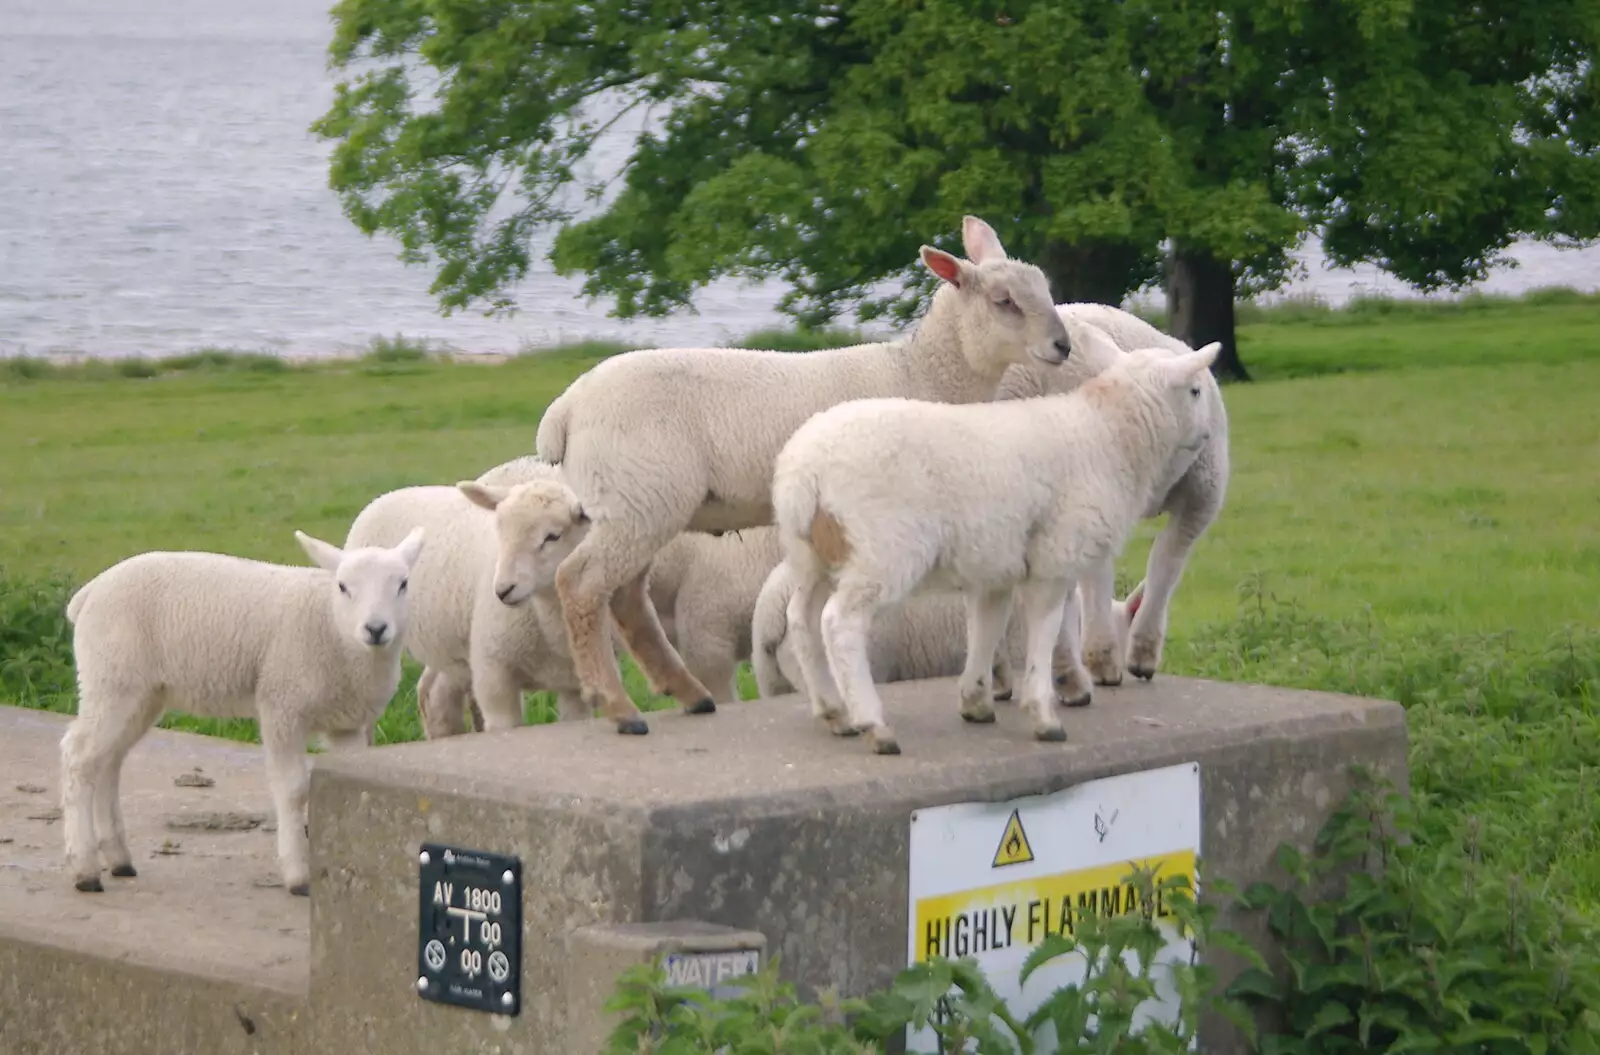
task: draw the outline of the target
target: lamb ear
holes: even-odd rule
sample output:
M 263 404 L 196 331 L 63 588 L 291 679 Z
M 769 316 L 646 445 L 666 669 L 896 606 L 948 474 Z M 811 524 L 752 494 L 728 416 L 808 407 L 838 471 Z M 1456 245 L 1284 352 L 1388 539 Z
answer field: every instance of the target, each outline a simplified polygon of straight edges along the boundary
M 977 264 L 1008 259 L 1007 254 L 992 226 L 976 216 L 966 215 L 963 219 L 963 246 L 967 259 Z
M 1096 374 L 1112 365 L 1123 353 L 1109 333 L 1094 324 L 1064 315 L 1063 320 L 1068 327 L 1073 351 L 1082 363 L 1087 364 Z
M 460 481 L 455 485 L 467 498 L 475 504 L 491 512 L 507 497 L 508 493 L 507 489 L 482 484 L 475 481 Z
M 399 556 L 409 569 L 414 568 L 422 549 L 425 538 L 425 529 L 419 525 L 414 527 L 402 541 L 394 548 L 394 552 Z
M 1193 363 L 1190 373 L 1191 378 L 1204 371 L 1210 369 L 1222 350 L 1223 346 L 1221 342 L 1213 341 L 1196 350 L 1189 358 Z
M 1195 351 L 1174 357 L 1165 364 L 1169 381 L 1174 386 L 1191 384 L 1210 368 L 1222 349 L 1221 343 L 1213 341 Z
M 963 261 L 949 253 L 931 246 L 925 245 L 920 248 L 920 255 L 923 262 L 936 276 L 958 288 L 962 287 L 968 265 Z
M 294 534 L 297 541 L 305 552 L 316 565 L 331 573 L 336 572 L 344 556 L 342 549 L 297 530 Z

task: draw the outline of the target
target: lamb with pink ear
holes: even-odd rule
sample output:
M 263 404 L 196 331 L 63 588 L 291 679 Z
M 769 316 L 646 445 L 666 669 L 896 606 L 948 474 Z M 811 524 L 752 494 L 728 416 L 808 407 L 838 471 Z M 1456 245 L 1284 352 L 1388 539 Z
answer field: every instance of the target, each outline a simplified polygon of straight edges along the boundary
M 613 617 L 628 650 L 655 690 L 675 697 L 689 714 L 709 714 L 716 709 L 712 695 L 668 640 L 647 589 L 651 561 L 681 532 L 729 533 L 772 523 L 773 463 L 787 439 L 812 415 L 847 401 L 893 395 L 945 404 L 988 402 L 1007 366 L 1033 360 L 1057 368 L 1071 352 L 1069 333 L 1056 311 L 1045 274 L 1033 265 L 1010 259 L 990 225 L 973 216 L 963 222 L 964 259 L 928 245 L 920 249 L 921 262 L 940 280 L 925 316 L 911 334 L 895 340 L 798 354 L 770 350 L 714 348 L 646 349 L 610 357 L 581 376 L 547 408 L 537 430 L 536 453 L 560 469 L 594 517 L 593 527 L 559 568 L 556 584 L 585 701 L 602 709 L 621 733 L 645 734 L 649 727 L 628 695 L 606 636 Z
M 866 733 L 877 753 L 900 753 L 873 683 L 868 642 L 875 613 L 923 592 L 959 592 L 965 596 L 968 617 L 966 664 L 958 683 L 961 716 L 972 724 L 995 722 L 990 673 L 1015 595 L 1021 599 L 1027 658 L 1019 693 L 1037 739 L 1063 741 L 1051 662 L 1072 588 L 1092 569 L 1115 560 L 1179 451 L 1199 452 L 1211 438 L 1204 388 L 1220 344 L 1175 356 L 1162 347 L 1121 352 L 1104 332 L 1084 324 L 1073 334 L 1074 353 L 1103 356 L 1110 365 L 1068 394 L 961 406 L 895 398 L 855 400 L 816 414 L 796 430 L 777 457 L 772 496 L 785 560 L 796 580 L 788 608 L 789 629 L 815 712 L 838 735 Z

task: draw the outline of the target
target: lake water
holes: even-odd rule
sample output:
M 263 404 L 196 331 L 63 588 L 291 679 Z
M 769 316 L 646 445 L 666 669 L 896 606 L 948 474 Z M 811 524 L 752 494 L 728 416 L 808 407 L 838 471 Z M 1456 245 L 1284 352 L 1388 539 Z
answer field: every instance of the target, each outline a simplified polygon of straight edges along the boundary
M 519 314 L 494 320 L 474 311 L 441 318 L 428 292 L 429 272 L 400 264 L 391 240 L 365 238 L 344 218 L 326 182 L 327 147 L 306 129 L 328 106 L 334 80 L 325 66 L 328 0 L 0 0 L 0 353 L 164 354 L 209 345 L 318 356 L 363 347 L 376 335 L 424 338 L 471 353 L 500 353 L 591 336 L 657 343 L 721 343 L 784 320 L 772 308 L 782 290 L 724 281 L 697 297 L 698 314 L 628 323 L 606 317 L 606 302 L 589 305 L 578 295 L 579 281 L 557 278 L 543 265 L 519 290 Z M 1509 292 L 1552 283 L 1600 289 L 1600 248 L 1568 253 L 1531 245 L 1516 252 L 1523 267 L 1497 273 L 1481 288 Z M 1309 274 L 1287 292 L 1313 292 L 1336 304 L 1361 291 L 1405 292 L 1373 269 L 1327 271 L 1313 250 Z M 621 144 L 595 158 L 601 167 L 619 164 Z

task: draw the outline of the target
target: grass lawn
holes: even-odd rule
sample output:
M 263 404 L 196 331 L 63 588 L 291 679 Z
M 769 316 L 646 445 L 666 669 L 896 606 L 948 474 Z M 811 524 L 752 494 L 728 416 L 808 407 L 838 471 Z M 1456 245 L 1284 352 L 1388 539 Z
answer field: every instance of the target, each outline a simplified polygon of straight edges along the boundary
M 1600 548 L 1600 297 L 1548 294 L 1513 303 L 1483 298 L 1444 308 L 1370 304 L 1337 313 L 1298 305 L 1244 313 L 1240 352 L 1259 382 L 1225 388 L 1234 466 L 1227 507 L 1195 555 L 1174 603 L 1168 670 L 1384 694 L 1410 705 L 1418 790 L 1455 810 L 1534 826 L 1502 851 L 1584 904 L 1600 904 L 1595 789 L 1600 743 L 1594 696 Z M 31 363 L 0 370 L 0 588 L 0 614 L 40 610 L 27 585 L 59 572 L 83 580 L 124 556 L 150 548 L 209 549 L 303 565 L 295 528 L 337 543 L 366 501 L 391 487 L 463 479 L 530 449 L 542 408 L 577 374 L 613 348 L 590 346 L 521 357 L 499 365 L 459 365 L 415 358 L 392 346 L 365 360 L 295 370 L 264 360 L 195 357 L 183 363 L 48 370 Z M 411 696 L 402 693 L 381 728 L 386 740 L 419 736 Z M 1122 580 L 1136 580 L 1158 524 L 1144 524 L 1122 560 Z M 25 662 L 0 656 L 0 686 L 27 697 Z M 70 695 L 39 691 L 32 704 L 70 708 Z M 252 722 L 201 727 L 248 738 Z

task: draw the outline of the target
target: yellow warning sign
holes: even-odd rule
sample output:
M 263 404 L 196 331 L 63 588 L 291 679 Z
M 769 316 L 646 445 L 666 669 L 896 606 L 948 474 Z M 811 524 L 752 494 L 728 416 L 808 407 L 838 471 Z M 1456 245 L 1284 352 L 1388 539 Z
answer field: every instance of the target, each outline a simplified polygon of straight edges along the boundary
M 1008 819 L 992 862 L 992 867 L 1031 862 L 1035 859 L 1028 840 L 1021 823 L 1019 812 L 1015 808 Z
M 916 900 L 912 920 L 917 943 L 913 962 L 923 962 L 935 956 L 959 957 L 1039 944 L 1047 934 L 1073 935 L 1086 909 L 1103 918 L 1140 912 L 1160 923 L 1179 926 L 1161 885 L 1170 876 L 1182 875 L 1188 879 L 1190 897 L 1197 882 L 1195 853 L 1187 848 L 1160 855 L 1001 883 Z M 1152 871 L 1154 886 L 1147 901 L 1145 890 L 1128 880 L 1135 867 Z

